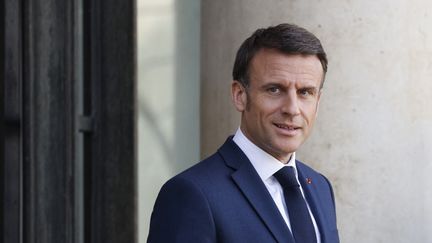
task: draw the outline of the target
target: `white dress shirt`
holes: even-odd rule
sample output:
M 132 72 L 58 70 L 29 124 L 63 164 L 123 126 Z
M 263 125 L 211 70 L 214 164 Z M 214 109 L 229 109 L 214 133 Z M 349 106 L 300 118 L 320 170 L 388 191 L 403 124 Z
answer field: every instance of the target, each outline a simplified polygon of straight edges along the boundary
M 284 196 L 283 195 L 283 189 L 277 180 L 273 175 L 275 173 L 285 166 L 290 166 L 294 167 L 295 175 L 300 187 L 303 196 L 304 198 L 304 193 L 299 182 L 295 158 L 295 153 L 293 153 L 288 163 L 285 164 L 263 150 L 250 141 L 242 132 L 240 128 L 238 128 L 233 140 L 240 148 L 243 151 L 250 161 L 268 190 L 275 203 L 288 227 L 291 231 L 291 227 L 287 208 Z M 319 230 L 315 219 L 306 200 L 307 205 L 315 231 L 317 240 L 317 243 L 321 243 Z

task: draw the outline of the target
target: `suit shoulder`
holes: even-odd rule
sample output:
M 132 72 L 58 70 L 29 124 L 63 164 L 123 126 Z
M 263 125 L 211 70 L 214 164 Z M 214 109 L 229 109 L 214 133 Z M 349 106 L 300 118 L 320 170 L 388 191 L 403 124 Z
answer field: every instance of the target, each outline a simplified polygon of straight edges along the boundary
M 217 153 L 214 154 L 210 156 L 211 157 L 206 158 L 185 170 L 177 175 L 175 177 L 192 178 L 199 177 L 203 175 L 212 172 L 217 172 L 226 168 L 226 166 L 222 157 Z
M 154 206 L 151 219 L 148 242 L 216 242 L 215 222 L 213 217 L 212 206 L 212 196 L 217 191 L 216 187 L 223 183 L 221 179 L 227 171 L 222 158 L 217 153 L 196 164 L 168 180 L 162 187 L 159 193 Z
M 222 157 L 217 152 L 209 157 L 201 161 L 180 173 L 170 179 L 167 183 L 175 183 L 179 181 L 188 181 L 198 187 L 205 185 L 211 184 L 211 183 L 219 180 L 224 177 L 232 171 L 226 166 Z
M 187 198 L 205 198 L 204 188 L 206 188 L 205 184 L 215 176 L 215 171 L 222 170 L 217 167 L 223 167 L 219 164 L 223 164 L 220 157 L 216 154 L 215 154 L 201 161 L 176 175 L 163 184 L 158 196 L 162 198 L 166 195 L 168 198 L 172 195 L 182 195 L 186 201 Z
M 153 243 L 166 242 L 212 242 L 215 237 L 215 230 L 214 221 L 209 203 L 207 197 L 203 191 L 203 187 L 198 184 L 193 176 L 184 176 L 188 173 L 182 173 L 167 181 L 162 187 L 157 197 L 152 213 L 148 241 Z

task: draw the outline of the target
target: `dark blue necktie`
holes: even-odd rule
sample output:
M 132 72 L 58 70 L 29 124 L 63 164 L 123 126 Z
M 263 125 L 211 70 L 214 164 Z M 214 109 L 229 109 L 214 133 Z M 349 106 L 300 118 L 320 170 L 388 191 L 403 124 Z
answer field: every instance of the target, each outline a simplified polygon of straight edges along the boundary
M 314 227 L 305 201 L 300 190 L 300 186 L 296 180 L 294 168 L 290 166 L 285 166 L 274 174 L 275 177 L 281 185 L 284 191 L 284 195 L 288 212 L 290 222 L 291 226 L 291 230 L 294 237 L 296 243 L 317 243 Z

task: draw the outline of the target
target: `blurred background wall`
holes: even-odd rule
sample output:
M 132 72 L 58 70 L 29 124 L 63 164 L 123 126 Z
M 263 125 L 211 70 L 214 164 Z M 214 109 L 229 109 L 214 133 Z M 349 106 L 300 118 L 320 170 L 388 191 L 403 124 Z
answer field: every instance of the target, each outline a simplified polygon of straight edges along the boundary
M 229 94 L 233 61 L 237 48 L 255 29 L 284 22 L 295 23 L 308 29 L 320 38 L 328 54 L 329 66 L 318 118 L 313 134 L 298 153 L 298 158 L 325 174 L 332 181 L 335 190 L 341 242 L 416 242 L 423 243 L 432 242 L 432 179 L 429 175 L 432 170 L 432 59 L 432 12 L 432 3 L 425 0 L 342 1 L 218 0 L 156 1 L 138 0 L 138 45 L 139 145 L 139 221 L 140 243 L 146 241 L 149 218 L 156 195 L 161 186 L 168 178 L 213 152 L 239 126 L 239 115 L 232 107 Z
M 184 0 L 180 1 L 170 0 L 137 0 L 137 22 L 138 54 L 137 71 L 138 79 L 137 88 L 138 152 L 138 237 L 140 243 L 146 242 L 150 216 L 154 202 L 161 185 L 173 175 L 197 162 L 200 157 L 200 149 L 199 138 L 200 128 L 199 109 L 200 80 L 199 75 L 200 71 L 200 0 Z

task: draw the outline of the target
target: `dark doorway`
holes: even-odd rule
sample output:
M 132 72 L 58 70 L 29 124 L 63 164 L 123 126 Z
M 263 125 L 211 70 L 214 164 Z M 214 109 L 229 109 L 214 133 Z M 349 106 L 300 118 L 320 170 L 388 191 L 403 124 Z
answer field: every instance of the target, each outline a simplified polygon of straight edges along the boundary
M 2 116 L 0 145 L 2 189 L 1 194 L 1 242 L 8 243 L 52 242 L 83 243 L 135 242 L 136 237 L 135 112 L 135 2 L 131 0 L 115 1 L 111 0 L 75 1 L 35 0 L 6 0 L 1 2 L 1 55 L 4 61 L 0 70 L 1 116 Z

